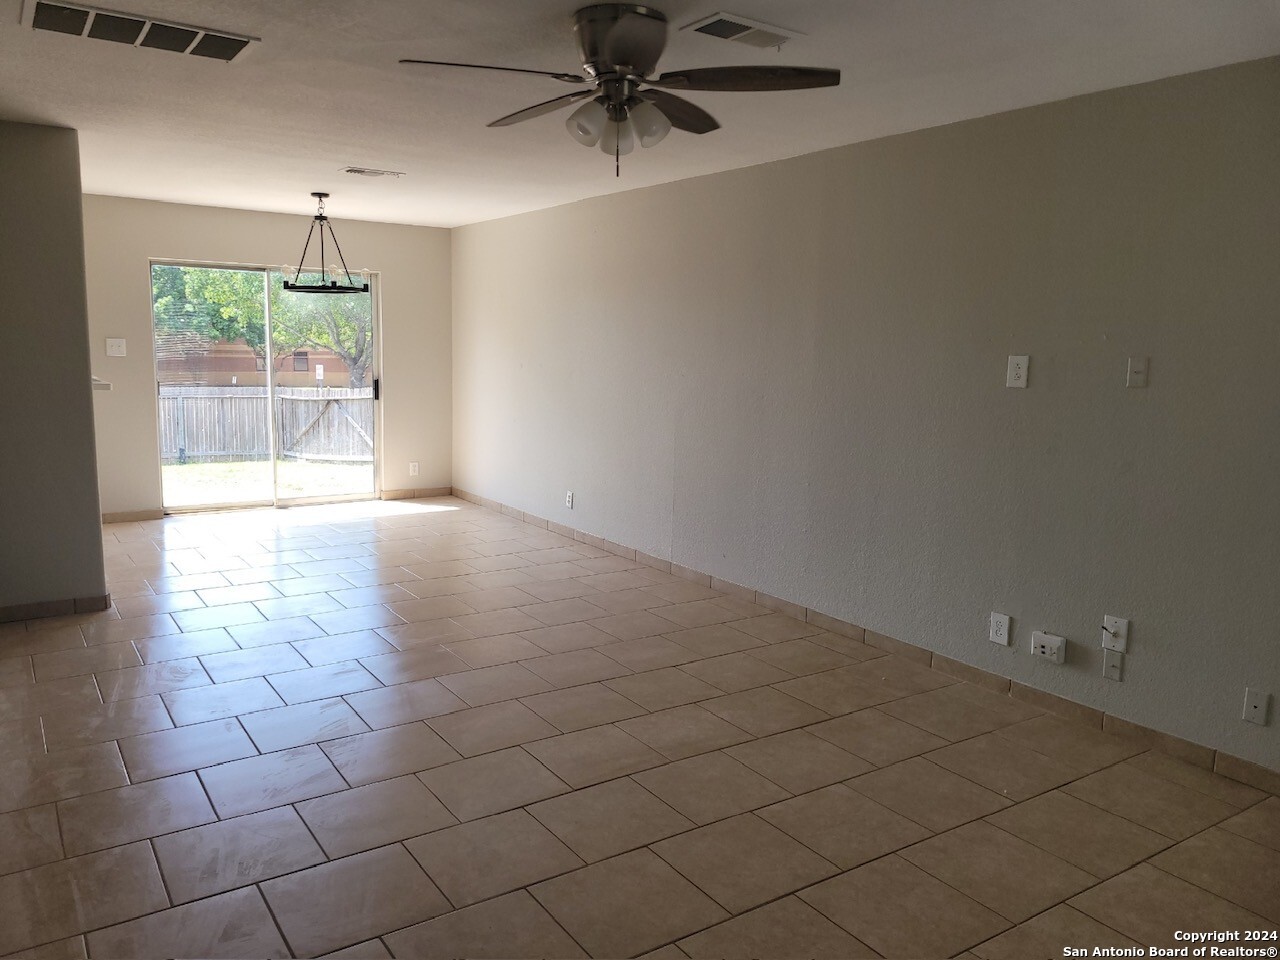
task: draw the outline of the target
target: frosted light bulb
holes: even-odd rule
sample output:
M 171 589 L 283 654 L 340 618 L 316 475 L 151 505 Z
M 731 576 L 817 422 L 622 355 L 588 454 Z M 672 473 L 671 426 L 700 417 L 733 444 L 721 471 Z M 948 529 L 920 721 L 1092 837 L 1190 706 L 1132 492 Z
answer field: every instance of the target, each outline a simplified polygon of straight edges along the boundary
M 594 99 L 577 108 L 566 120 L 566 129 L 576 141 L 588 147 L 595 146 L 600 140 L 608 119 L 605 106 Z
M 610 156 L 622 156 L 630 154 L 634 148 L 634 128 L 630 120 L 624 120 L 620 122 L 610 122 L 606 127 L 599 144 L 601 151 Z
M 629 118 L 633 124 L 642 147 L 648 148 L 660 143 L 668 134 L 672 127 L 671 121 L 662 111 L 651 102 L 644 101 L 630 111 Z

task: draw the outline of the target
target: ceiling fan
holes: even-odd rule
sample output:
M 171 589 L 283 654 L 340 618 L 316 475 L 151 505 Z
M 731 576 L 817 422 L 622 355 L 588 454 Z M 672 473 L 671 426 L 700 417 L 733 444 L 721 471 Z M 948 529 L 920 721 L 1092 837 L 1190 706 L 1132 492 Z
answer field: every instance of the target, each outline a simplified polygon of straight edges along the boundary
M 667 43 L 668 19 L 654 8 L 628 3 L 606 3 L 583 7 L 574 16 L 576 38 L 582 62 L 582 74 L 560 73 L 503 66 L 411 59 L 400 60 L 402 64 L 462 67 L 541 76 L 585 88 L 520 110 L 489 123 L 490 127 L 506 126 L 544 115 L 576 103 L 582 103 L 567 119 L 566 128 L 575 140 L 588 147 L 596 146 L 616 159 L 631 152 L 637 139 L 642 147 L 652 147 L 665 138 L 672 128 L 703 135 L 719 128 L 719 123 L 708 112 L 670 91 L 732 91 L 753 92 L 834 86 L 840 83 L 840 70 L 789 66 L 736 66 L 701 68 L 652 75 Z

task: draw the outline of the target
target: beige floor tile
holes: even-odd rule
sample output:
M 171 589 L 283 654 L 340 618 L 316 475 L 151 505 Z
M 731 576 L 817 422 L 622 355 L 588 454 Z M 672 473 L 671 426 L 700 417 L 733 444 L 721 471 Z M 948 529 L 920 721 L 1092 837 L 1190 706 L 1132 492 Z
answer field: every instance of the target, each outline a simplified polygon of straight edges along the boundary
M 759 816 L 845 870 L 856 866 L 929 837 L 930 831 L 840 784 L 835 784 L 757 811 Z
M 690 957 L 714 957 L 726 960 L 748 960 L 752 958 L 829 958 L 835 960 L 846 958 L 874 958 L 878 955 L 799 899 L 791 896 L 756 909 L 680 941 L 683 953 Z
M 314 622 L 330 635 L 338 635 L 368 629 L 374 629 L 399 625 L 407 622 L 384 604 L 366 606 L 316 614 L 308 614 Z
M 1097 882 L 1097 878 L 1034 846 L 983 821 L 977 821 L 936 836 L 901 852 L 903 858 L 1015 923 L 1023 921 Z
M 253 604 L 268 621 L 279 622 L 296 620 L 310 616 L 342 611 L 346 609 L 341 603 L 324 593 L 309 593 L 295 594 L 291 593 L 284 598 L 259 601 Z M 349 587 L 349 583 L 335 575 L 332 585 L 336 586 Z M 249 621 L 264 631 L 260 636 L 265 635 L 269 625 L 254 621 Z M 301 584 L 306 583 L 310 578 L 304 578 L 294 583 Z M 232 631 L 235 636 L 235 628 L 242 624 L 232 624 Z M 312 625 L 318 629 L 318 625 L 313 619 Z M 299 585 L 292 589 L 303 589 Z
M 617 591 L 599 592 L 592 589 L 591 599 L 594 604 L 615 614 L 622 614 L 653 609 L 667 605 L 667 601 L 655 596 L 643 588 L 635 588 Z M 589 589 L 579 581 L 566 581 L 585 589 Z M 528 588 L 530 592 L 535 592 L 535 588 Z
M 0 815 L 0 876 L 26 870 L 63 858 L 64 854 L 56 811 L 53 803 L 40 806 L 29 807 Z
M 1080 771 L 992 733 L 946 747 L 928 754 L 927 759 L 1015 801 L 1024 800 L 1064 784 L 1078 776 Z
M 1219 825 L 1224 829 L 1274 850 L 1280 851 L 1280 798 L 1272 797 Z
M 91 793 L 124 785 L 128 780 L 116 743 L 105 742 L 56 751 L 49 754 L 33 754 L 0 763 L 0 813 Z
M 0 660 L 0 688 L 28 685 L 35 682 L 31 656 L 8 656 L 2 645 L 0 645 L 0 652 L 5 658 Z
M 605 632 L 618 640 L 630 640 L 659 635 L 680 629 L 679 625 L 644 609 L 627 612 L 621 612 L 590 621 L 592 626 Z
M 196 626 L 180 628 L 173 615 L 167 614 L 139 617 L 126 620 L 101 620 L 81 624 L 81 633 L 86 643 L 90 646 L 126 642 L 191 631 L 204 628 Z
M 45 944 L 15 953 L 7 955 L 3 960 L 85 960 L 88 955 L 83 935 L 78 935 L 74 937 Z
M 604 646 L 614 642 L 614 637 L 585 622 L 578 622 L 559 626 L 550 626 L 523 631 L 519 634 L 520 638 L 533 643 L 545 652 L 554 654 Z
M 641 850 L 596 863 L 575 872 L 536 885 L 530 892 L 590 955 L 601 957 L 631 957 L 726 919 L 726 912 L 649 850 Z
M 621 570 L 605 573 L 599 573 L 579 578 L 579 582 L 606 594 L 640 589 L 647 586 L 651 583 L 644 574 L 636 570 Z M 578 561 L 578 565 L 585 566 L 587 562 Z
M 137 699 L 117 701 L 98 705 L 87 705 L 78 711 L 47 714 L 43 717 L 46 745 L 51 752 L 133 736 L 158 730 L 171 728 L 173 724 L 159 695 Z
M 1008 807 L 1012 801 L 923 758 L 913 758 L 849 780 L 848 786 L 910 819 L 936 832 L 944 831 Z
M 330 592 L 329 596 L 345 607 L 350 609 L 367 606 L 384 605 L 391 609 L 393 604 L 413 602 L 421 602 L 421 600 L 394 582 L 362 586 Z M 376 579 L 391 578 L 403 578 L 394 567 L 364 575 L 350 574 L 357 577 L 369 576 Z M 404 619 L 409 620 L 404 615 L 405 611 L 394 611 Z
M 42 682 L 111 671 L 142 665 L 142 660 L 132 642 L 124 641 L 77 649 L 64 650 L 48 653 L 37 653 L 32 658 L 36 680 Z
M 950 957 L 971 946 L 987 940 L 1010 926 L 1008 921 L 894 854 L 863 866 L 800 893 L 799 897 L 884 957 Z
M 528 605 L 538 598 L 516 587 L 499 587 L 483 590 L 475 590 L 466 593 L 464 598 L 466 605 L 476 612 L 485 613 Z
M 321 743 L 322 749 L 350 786 L 358 786 L 425 770 L 457 760 L 461 756 L 422 721 L 410 723 Z
M 238 649 L 237 644 L 225 629 L 220 629 L 139 640 L 134 643 L 145 664 L 159 663 L 166 661 L 186 659 Z
M 684 602 L 677 602 L 670 606 L 662 608 L 660 615 L 686 628 L 695 628 L 720 624 L 742 617 L 716 603 L 715 599 L 703 599 Z M 721 653 L 730 651 L 720 650 Z
M 411 599 L 387 604 L 388 608 L 406 622 L 414 622 L 471 615 L 477 611 L 459 598 L 452 596 L 441 596 L 418 599 Z
M 795 677 L 804 676 L 852 665 L 857 661 L 833 650 L 805 639 L 791 639 L 752 650 L 750 655 Z M 750 624 L 773 619 L 766 617 L 744 622 Z
M 39 654 L 66 650 L 85 649 L 86 643 L 78 625 L 72 625 L 38 630 L 15 632 L 5 637 L 3 642 L 4 658 L 29 657 Z
M 68 937 L 166 908 L 169 904 L 150 845 L 143 841 L 0 877 L 0 928 L 0 953 L 5 954 Z
M 814 725 L 810 732 L 878 766 L 886 766 L 946 745 L 947 741 L 916 726 L 889 716 L 878 708 L 863 710 Z
M 649 671 L 667 667 L 677 666 L 698 659 L 699 655 L 687 648 L 662 637 L 650 637 L 633 640 L 616 642 L 599 647 L 601 652 L 637 672 Z
M 532 805 L 527 810 L 587 862 L 602 860 L 694 828 L 694 824 L 628 777 L 577 791 Z
M 465 821 L 488 816 L 564 793 L 570 788 L 537 760 L 520 748 L 515 747 L 439 767 L 420 773 L 419 778 L 446 806 L 458 820 Z
M 766 663 L 746 651 L 684 664 L 679 669 L 727 693 L 732 693 L 785 681 L 791 678 L 790 674 Z
M 289 644 L 281 643 L 249 649 L 210 655 L 200 658 L 208 674 L 215 682 L 220 684 L 232 681 L 309 668 L 307 661 Z
M 649 711 L 656 711 L 721 696 L 723 691 L 678 668 L 670 667 L 622 677 L 606 682 L 606 686 Z
M 459 753 L 465 756 L 474 756 L 536 740 L 559 735 L 559 730 L 518 701 L 508 701 L 467 709 L 429 720 L 428 724 Z
M 112 789 L 62 801 L 58 805 L 58 815 L 67 855 L 75 856 L 208 823 L 216 818 L 198 778 L 194 772 Z
M 97 679 L 104 702 L 138 698 L 164 693 L 174 690 L 207 685 L 212 682 L 196 658 L 192 658 L 166 661 L 97 674 Z
M 758 738 L 826 720 L 828 715 L 819 709 L 770 687 L 763 687 L 705 701 L 702 707 Z
M 374 939 L 322 955 L 321 960 L 391 960 L 392 955 L 381 939 Z
M 469 669 L 467 662 L 443 647 L 424 644 L 401 652 L 395 651 L 361 660 L 361 665 L 384 684 L 391 685 L 432 678 Z
M 1081 775 L 1101 769 L 1142 751 L 1144 747 L 1132 741 L 1054 717 L 1043 716 L 1003 728 L 999 735 L 1077 769 Z
M 736 914 L 817 882 L 837 872 L 835 865 L 791 837 L 752 814 L 744 814 L 653 844 L 653 850 L 731 913 Z
M 986 818 L 990 823 L 1035 845 L 1100 878 L 1110 877 L 1153 855 L 1172 844 L 1168 838 L 1109 813 L 1060 791 L 1053 791 L 1016 805 Z
M 307 616 L 292 616 L 294 617 L 277 618 L 264 622 L 236 625 L 226 628 L 227 633 L 234 638 L 241 648 L 249 649 L 286 643 L 303 642 L 327 636 L 316 623 Z M 279 603 L 288 603 L 293 607 L 302 606 L 308 598 L 292 598 Z
M 64 712 L 76 712 L 101 703 L 95 680 L 91 675 L 41 683 L 0 689 L 0 721 L 9 721 L 17 719 Z
M 304 703 L 251 713 L 238 718 L 260 752 L 265 754 L 305 744 L 337 739 L 370 731 L 368 727 L 343 699 L 337 698 Z
M 211 629 L 258 622 L 264 619 L 252 602 L 245 602 L 217 606 L 204 609 L 181 611 L 170 614 L 182 632 Z
M 1263 917 L 1275 924 L 1280 924 L 1280 852 L 1229 832 L 1214 828 L 1197 835 L 1154 857 L 1151 863 L 1159 869 L 1192 883 Z
M 522 809 L 487 818 L 468 822 L 407 841 L 405 846 L 455 906 L 465 906 L 574 869 L 583 862 L 550 832 Z
M 866 661 L 848 669 L 851 675 L 860 678 L 889 692 L 895 700 L 960 682 L 955 678 L 930 669 L 912 661 L 896 655 L 889 655 Z
M 266 678 L 287 704 L 295 704 L 335 697 L 381 687 L 381 683 L 359 664 L 351 661 L 270 675 Z
M 592 572 L 570 561 L 554 563 L 536 564 L 520 569 L 522 573 L 537 581 L 547 581 L 568 579 L 588 576 Z
M 325 856 L 293 807 L 284 806 L 163 836 L 154 840 L 154 848 L 170 894 L 176 905 L 297 871 L 324 861 Z
M 766 646 L 763 641 L 735 629 L 731 624 L 716 624 L 675 630 L 666 634 L 666 638 L 691 651 L 700 658 L 719 656 Z
M 349 695 L 346 700 L 371 728 L 383 728 L 438 716 L 465 708 L 467 704 L 442 685 L 438 679 L 425 679 Z
M 662 764 L 666 758 L 614 725 L 587 729 L 528 744 L 524 748 L 563 781 L 576 788 L 592 785 Z
M 519 664 L 510 663 L 441 677 L 439 681 L 469 705 L 473 707 L 531 695 L 552 689 L 551 685 Z
M 449 642 L 446 647 L 448 651 L 465 662 L 469 668 L 482 668 L 545 656 L 545 650 L 518 634 L 503 634 Z
M 1091 950 L 1099 947 L 1131 950 L 1140 945 L 1065 904 L 1061 904 L 972 949 L 973 954 L 983 960 L 1057 960 L 1064 956 L 1064 947 L 1073 946 Z
M 885 714 L 906 722 L 951 742 L 967 739 L 1000 729 L 1014 721 L 952 691 L 962 684 L 956 684 L 881 705 L 878 709 Z M 1032 720 L 1033 725 L 1040 720 Z
M 257 582 L 197 590 L 198 597 L 209 607 L 248 603 L 259 600 L 277 599 L 281 595 L 267 582 Z
M 855 776 L 873 769 L 871 764 L 803 730 L 793 730 L 761 739 L 729 747 L 724 752 L 794 794 L 804 793 Z
M 529 615 L 547 626 L 559 626 L 571 623 L 586 621 L 603 617 L 609 612 L 582 598 L 570 598 L 547 601 L 520 607 L 520 612 Z
M 404 957 L 466 957 L 470 958 L 553 957 L 577 958 L 587 956 L 545 910 L 525 891 L 517 891 L 388 935 L 386 940 L 395 956 Z
M 334 859 L 431 832 L 458 822 L 416 777 L 407 776 L 356 788 L 298 803 L 295 807 L 328 856 Z
M 515 609 L 500 609 L 495 611 L 452 617 L 455 623 L 477 637 L 491 636 L 538 629 L 547 625 Z
M 1187 942 L 1175 939 L 1176 931 L 1227 931 L 1262 930 L 1274 928 L 1265 919 L 1201 888 L 1144 863 L 1076 896 L 1069 902 L 1072 907 L 1145 946 L 1184 947 Z
M 557 688 L 563 688 L 617 678 L 630 674 L 629 669 L 592 648 L 530 659 L 523 662 L 523 666 Z
M 617 727 L 656 750 L 670 760 L 677 760 L 729 746 L 751 739 L 750 734 L 695 704 L 690 704 L 619 722 Z
M 293 642 L 293 646 L 314 667 L 363 658 L 376 658 L 381 655 L 397 653 L 397 649 L 374 631 L 365 630 L 334 636 L 322 636 Z M 404 679 L 421 679 L 419 677 Z
M 895 694 L 881 686 L 867 681 L 862 675 L 849 672 L 855 667 L 845 667 L 773 684 L 778 690 L 809 703 L 834 717 L 865 709 L 895 699 Z
M 295 955 L 315 955 L 357 943 L 390 931 L 420 923 L 450 910 L 448 903 L 405 849 L 397 844 L 317 866 L 264 883 L 260 886 Z
M 175 691 L 162 695 L 174 723 L 181 726 L 206 722 L 285 705 L 282 700 L 264 678 L 255 678 Z
M 520 700 L 526 705 L 563 732 L 570 732 L 641 715 L 646 712 L 643 708 L 602 684 L 594 683 L 540 694 Z
M 724 753 L 712 753 L 672 763 L 633 775 L 633 779 L 695 823 L 705 824 L 787 799 L 787 792 Z
M 699 600 L 709 600 L 722 596 L 718 592 L 703 585 L 678 579 L 652 584 L 644 589 L 650 594 L 662 600 L 668 604 L 681 604 L 693 602 Z
M 423 646 L 437 647 L 444 643 L 458 641 L 472 638 L 472 634 L 461 627 L 451 620 L 428 621 L 377 628 L 373 631 L 386 639 L 398 649 L 404 651 Z
M 668 945 L 640 955 L 639 960 L 688 960 L 688 955 L 675 944 L 668 944 Z
M 1267 794 L 1250 786 L 1181 761 L 1169 755 L 1153 751 L 1133 757 L 1124 764 L 1153 776 L 1174 782 L 1239 808 L 1249 807 L 1267 798 Z
M 275 807 L 346 789 L 347 785 L 321 750 L 312 744 L 262 756 L 235 761 L 199 771 L 201 779 L 219 817 L 224 819 Z
M 289 957 L 289 953 L 261 895 L 255 888 L 226 893 L 203 901 L 166 910 L 88 934 L 88 948 L 95 957 L 136 957 L 151 956 L 216 958 L 267 957 Z
M 23 757 L 33 753 L 43 753 L 45 748 L 43 727 L 39 716 L 0 722 L 0 762 Z
M 1066 793 L 1175 840 L 1182 840 L 1233 815 L 1237 809 L 1228 804 L 1168 780 L 1147 774 L 1135 767 L 1122 764 L 1096 773 L 1067 785 L 1063 788 Z
M 775 613 L 756 617 L 738 622 L 735 628 L 770 644 L 783 643 L 810 636 L 821 632 L 820 628 L 780 613 Z

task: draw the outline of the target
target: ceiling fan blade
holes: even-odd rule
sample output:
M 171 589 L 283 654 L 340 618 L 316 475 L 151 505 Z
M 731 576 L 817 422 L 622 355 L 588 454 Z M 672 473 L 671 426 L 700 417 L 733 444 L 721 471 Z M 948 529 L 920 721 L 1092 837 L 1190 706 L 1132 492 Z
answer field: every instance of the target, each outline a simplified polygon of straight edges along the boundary
M 550 113 L 569 105 L 592 97 L 596 95 L 595 89 L 589 89 L 568 94 L 521 110 L 503 117 L 488 124 L 489 128 L 507 126 Z
M 563 82 L 574 83 L 586 83 L 591 81 L 581 75 L 498 66 L 453 62 L 413 59 L 400 59 L 399 64 L 420 65 L 433 65 L 508 72 L 549 77 Z
M 721 126 L 710 114 L 689 101 L 670 93 L 659 90 L 645 89 L 638 95 L 644 99 L 649 101 L 665 114 L 675 128 L 696 134 L 705 134 L 717 129 Z
M 663 20 L 644 15 L 631 13 L 621 16 L 607 34 L 603 46 L 603 53 L 609 63 L 630 68 L 630 72 L 643 77 L 653 71 L 666 46 L 667 34 L 667 23 Z
M 835 69 L 772 66 L 732 66 L 695 69 L 665 73 L 655 79 L 646 82 L 655 86 L 686 90 L 755 92 L 762 91 L 806 89 L 839 85 L 841 76 L 840 71 Z

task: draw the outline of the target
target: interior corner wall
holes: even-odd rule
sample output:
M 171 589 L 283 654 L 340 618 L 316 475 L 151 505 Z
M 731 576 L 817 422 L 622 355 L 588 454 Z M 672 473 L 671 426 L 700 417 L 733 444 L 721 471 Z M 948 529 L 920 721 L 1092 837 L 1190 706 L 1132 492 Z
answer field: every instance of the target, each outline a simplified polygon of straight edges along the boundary
M 454 231 L 454 476 L 457 487 L 882 632 L 1107 712 L 1279 768 L 1280 722 L 1265 728 L 1240 721 L 1245 685 L 1280 693 L 1280 405 L 1275 368 L 1280 342 L 1280 61 L 1271 58 L 467 227 Z M 1133 623 L 1123 683 L 1102 678 L 1100 639 L 1104 613 Z M 1060 668 L 1028 656 L 1033 629 L 1066 635 L 1070 653 Z M 1015 646 L 999 647 L 987 639 L 991 611 L 1013 615 Z M 1029 388 L 1005 388 L 1007 356 L 1030 355 Z M 1150 386 L 1126 389 L 1127 357 L 1150 356 Z
M 75 130 L 0 121 L 0 259 L 9 275 L 0 321 L 7 361 L 0 392 L 5 407 L 0 418 L 0 608 L 98 598 L 106 595 L 96 479 L 83 261 L 78 140 Z
M 95 395 L 102 508 L 105 513 L 125 514 L 159 510 L 162 504 L 149 266 L 150 259 L 264 266 L 296 262 L 312 221 L 307 217 L 89 195 L 84 197 L 84 212 L 91 352 L 94 373 L 114 386 Z M 337 219 L 334 223 L 351 267 L 379 271 L 381 364 L 381 491 L 451 487 L 451 349 L 450 238 L 448 230 Z M 127 357 L 106 357 L 105 338 L 126 338 Z M 409 477 L 409 461 L 420 462 L 420 476 Z

